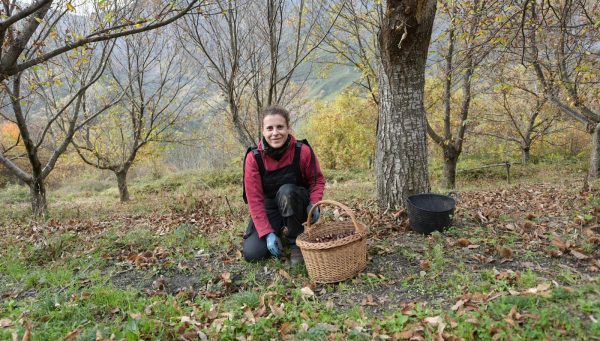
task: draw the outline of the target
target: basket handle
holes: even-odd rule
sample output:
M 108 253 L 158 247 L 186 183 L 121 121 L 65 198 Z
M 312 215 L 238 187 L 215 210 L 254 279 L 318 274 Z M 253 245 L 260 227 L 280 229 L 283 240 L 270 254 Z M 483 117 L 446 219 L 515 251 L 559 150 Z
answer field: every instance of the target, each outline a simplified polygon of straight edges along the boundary
M 328 204 L 336 206 L 344 210 L 347 215 L 351 218 L 355 228 L 356 232 L 363 237 L 367 236 L 367 231 L 365 226 L 357 222 L 355 216 L 350 208 L 345 205 L 333 200 L 321 200 L 314 204 L 308 214 L 306 225 L 306 233 L 310 236 L 314 229 L 313 225 L 311 225 L 312 216 L 314 211 L 316 207 L 322 206 L 324 204 Z

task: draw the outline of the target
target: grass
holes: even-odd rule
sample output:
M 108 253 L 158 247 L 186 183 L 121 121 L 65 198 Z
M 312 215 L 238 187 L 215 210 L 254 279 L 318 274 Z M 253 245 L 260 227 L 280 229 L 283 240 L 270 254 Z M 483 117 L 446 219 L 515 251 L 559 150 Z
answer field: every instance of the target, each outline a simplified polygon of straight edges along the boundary
M 567 182 L 563 167 L 533 166 L 516 178 L 517 188 L 503 184 L 491 169 L 488 176 L 460 177 L 463 211 L 455 220 L 456 226 L 445 233 L 425 237 L 397 229 L 398 218 L 390 218 L 374 206 L 374 176 L 370 171 L 324 171 L 328 180 L 327 197 L 349 204 L 371 227 L 368 269 L 351 280 L 327 285 L 312 284 L 304 267 L 291 268 L 284 262 L 273 259 L 257 263 L 244 263 L 239 254 L 241 236 L 247 224 L 247 210 L 239 198 L 241 192 L 237 171 L 177 173 L 162 177 L 139 178 L 131 182 L 132 203 L 118 204 L 115 190 L 87 176 L 82 195 L 75 191 L 77 178 L 70 185 L 51 192 L 51 220 L 39 223 L 28 221 L 27 193 L 17 186 L 0 191 L 0 203 L 12 209 L 0 212 L 0 226 L 5 234 L 0 246 L 0 339 L 12 339 L 15 332 L 20 340 L 29 329 L 33 340 L 63 339 L 72 334 L 81 340 L 96 339 L 97 333 L 108 339 L 175 339 L 188 335 L 204 335 L 209 339 L 233 339 L 250 335 L 255 339 L 337 339 L 360 340 L 409 336 L 437 339 L 439 321 L 445 323 L 444 333 L 466 339 L 600 339 L 600 279 L 589 269 L 590 261 L 578 261 L 568 255 L 555 259 L 548 256 L 537 239 L 525 244 L 521 234 L 496 228 L 508 224 L 520 225 L 522 219 L 509 211 L 498 214 L 497 225 L 491 226 L 476 221 L 474 211 L 487 207 L 468 200 L 485 190 L 529 188 L 543 181 Z M 597 254 L 597 243 L 581 239 L 581 228 L 568 227 L 580 215 L 587 227 L 598 223 L 593 209 L 600 204 L 600 196 L 589 195 L 558 219 L 563 225 L 541 236 L 558 235 L 588 255 Z M 503 263 L 494 250 L 498 245 L 514 249 L 513 260 Z M 537 226 L 547 223 L 548 210 L 537 212 L 533 221 Z M 455 243 L 458 238 L 467 238 L 476 248 L 459 247 Z M 549 285 L 546 291 L 526 293 L 539 286 Z M 560 189 L 565 192 L 575 188 L 571 184 Z M 579 181 L 576 172 L 572 183 Z

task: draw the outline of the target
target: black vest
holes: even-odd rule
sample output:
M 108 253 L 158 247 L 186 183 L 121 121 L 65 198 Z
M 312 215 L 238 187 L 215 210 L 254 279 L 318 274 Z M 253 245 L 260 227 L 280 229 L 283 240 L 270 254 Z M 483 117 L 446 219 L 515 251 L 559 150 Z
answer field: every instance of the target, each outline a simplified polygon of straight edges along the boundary
M 258 166 L 261 177 L 263 191 L 265 198 L 274 199 L 279 188 L 286 184 L 293 184 L 309 189 L 309 184 L 303 180 L 303 179 L 300 167 L 300 160 L 302 144 L 306 144 L 311 151 L 311 163 L 313 163 L 315 180 L 316 183 L 316 163 L 312 149 L 306 140 L 296 141 L 293 162 L 289 165 L 275 170 L 269 171 L 266 170 L 260 152 L 257 148 L 248 148 L 246 155 L 247 158 L 248 153 L 252 152 Z M 245 203 L 247 203 L 247 199 L 245 189 L 245 184 L 243 184 L 243 198 Z M 244 170 L 244 179 L 245 177 L 245 168 Z M 244 167 L 245 165 L 245 158 L 244 160 Z

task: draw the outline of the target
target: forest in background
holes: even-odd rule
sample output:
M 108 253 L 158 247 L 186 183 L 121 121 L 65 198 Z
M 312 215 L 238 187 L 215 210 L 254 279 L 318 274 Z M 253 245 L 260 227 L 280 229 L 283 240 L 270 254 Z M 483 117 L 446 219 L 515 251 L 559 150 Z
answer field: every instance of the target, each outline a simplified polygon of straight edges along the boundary
M 377 36 L 381 25 L 381 8 L 367 1 L 268 1 L 263 4 L 228 2 L 190 2 L 188 7 L 143 7 L 133 0 L 125 10 L 105 1 L 87 3 L 38 1 L 31 6 L 47 6 L 48 20 L 36 22 L 41 31 L 30 37 L 32 45 L 23 51 L 33 62 L 12 80 L 6 79 L 0 135 L 4 163 L 0 167 L 0 186 L 28 185 L 43 194 L 36 200 L 45 206 L 45 182 L 53 189 L 77 173 L 102 179 L 113 176 L 123 202 L 128 199 L 127 180 L 146 174 L 157 176 L 190 169 L 239 168 L 244 149 L 259 139 L 260 108 L 277 102 L 292 110 L 294 132 L 314 145 L 325 167 L 335 169 L 366 169 L 372 167 L 376 157 L 377 125 L 381 117 L 379 96 Z M 592 172 L 595 149 L 590 139 L 598 109 L 598 85 L 597 4 L 582 1 L 540 2 L 537 9 L 507 1 L 439 2 L 433 30 L 426 68 L 424 107 L 427 114 L 428 158 L 433 171 L 441 169 L 444 188 L 454 188 L 456 172 L 496 163 L 567 162 L 589 158 Z M 171 12 L 182 19 L 155 27 L 142 27 L 148 20 L 126 24 L 134 30 L 123 32 L 118 23 L 125 20 L 128 11 L 142 15 L 156 11 L 163 22 Z M 101 38 L 100 42 L 62 51 L 49 64 L 33 58 L 48 49 L 60 50 L 61 40 L 81 41 L 85 31 L 91 32 L 85 39 Z M 23 29 L 16 25 L 5 32 L 15 34 Z M 534 49 L 538 59 L 528 58 L 529 49 Z M 268 14 L 256 24 L 256 13 Z M 8 11 L 18 11 L 18 6 L 7 6 Z M 24 137 L 20 123 L 29 130 Z M 101 37 L 96 32 L 115 34 Z
M 296 340 L 527 340 L 550 339 L 594 340 L 600 338 L 600 132 L 598 109 L 599 3 L 585 0 L 545 1 L 476 0 L 462 1 L 275 0 L 253 1 L 219 0 L 37 0 L 24 2 L 0 0 L 0 296 L 0 339 L 20 340 Z M 316 284 L 304 265 L 292 266 L 288 249 L 283 256 L 254 263 L 244 261 L 242 243 L 250 212 L 241 198 L 241 161 L 247 146 L 260 138 L 260 109 L 277 102 L 292 110 L 294 134 L 310 140 L 320 158 L 327 183 L 325 198 L 345 204 L 355 217 L 323 204 L 317 228 L 354 219 L 366 225 L 367 269 L 340 283 Z M 428 191 L 449 194 L 457 201 L 449 228 L 425 236 L 414 231 L 403 203 L 407 195 Z

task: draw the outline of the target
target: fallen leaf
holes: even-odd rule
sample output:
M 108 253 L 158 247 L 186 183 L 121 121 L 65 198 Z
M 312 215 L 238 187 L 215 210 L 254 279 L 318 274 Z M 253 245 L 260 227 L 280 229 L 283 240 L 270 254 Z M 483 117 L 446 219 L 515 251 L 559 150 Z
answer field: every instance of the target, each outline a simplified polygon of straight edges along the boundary
M 292 326 L 289 322 L 284 322 L 280 328 L 279 327 L 279 332 L 281 336 L 288 334 L 288 333 Z
M 369 294 L 366 298 L 363 299 L 361 305 L 377 306 L 376 305 L 378 304 L 374 302 L 373 297 L 373 296 Z
M 165 280 L 162 276 L 153 281 L 152 286 L 155 290 L 162 291 L 165 289 Z
M 443 323 L 443 321 L 442 317 L 438 315 L 439 316 L 429 317 L 425 318 L 424 321 L 425 322 L 432 325 L 437 325 L 441 323 Z
M 32 334 L 30 329 L 28 328 L 27 328 L 23 336 L 21 341 L 30 341 L 31 339 Z
M 339 329 L 340 328 L 336 325 L 329 324 L 325 323 L 319 323 L 315 326 L 319 329 L 324 330 L 330 332 L 337 332 Z
M 479 320 L 474 317 L 470 317 L 466 319 L 465 322 L 475 325 L 479 325 Z
M 4 319 L 0 319 L 0 328 L 5 328 L 9 327 L 13 325 L 13 321 L 9 319 L 5 318 Z
M 248 321 L 251 324 L 255 324 L 256 322 L 255 316 L 254 315 L 251 309 L 252 308 L 247 308 L 244 312 L 244 316 Z
M 534 226 L 534 224 L 530 221 L 525 221 L 525 223 L 523 225 L 523 230 L 528 231 L 529 231 L 533 230 Z
M 349 328 L 353 329 L 357 329 L 361 327 L 360 326 L 359 322 L 356 321 L 351 319 L 347 319 L 344 321 L 344 325 Z
M 513 254 L 513 250 L 510 248 L 503 246 L 498 246 L 497 249 L 498 252 L 502 259 L 511 259 Z
M 557 247 L 562 251 L 564 252 L 565 251 L 568 249 L 568 246 L 560 239 L 556 237 L 551 241 L 551 245 L 553 245 Z
M 272 304 L 269 304 L 271 311 L 276 317 L 280 317 L 285 316 L 285 313 L 283 309 L 283 302 L 280 307 Z
M 544 251 L 549 255 L 554 258 L 559 257 L 563 254 L 560 250 L 552 249 L 548 249 Z
M 232 283 L 231 278 L 231 274 L 228 272 L 224 272 L 226 273 L 221 274 L 221 276 L 223 283 L 227 285 Z
M 438 339 L 443 340 L 443 332 L 446 326 L 442 317 L 438 315 L 439 316 L 425 318 L 424 321 L 425 322 L 433 326 L 437 326 L 438 338 Z
M 487 223 L 489 220 L 483 215 L 481 211 L 477 211 L 476 214 L 480 221 L 480 222 L 485 223 Z
M 142 315 L 141 313 L 130 313 L 130 315 L 129 313 L 130 317 L 136 320 L 137 320 L 141 319 Z
M 301 292 L 302 297 L 306 298 L 310 297 L 314 297 L 315 295 L 312 289 L 311 289 L 307 286 L 308 287 L 304 287 L 300 290 Z
M 415 316 L 416 314 L 414 310 L 414 304 L 410 303 L 408 304 L 403 304 L 402 308 L 401 309 L 401 313 L 402 315 L 411 316 Z
M 394 334 L 394 338 L 404 340 L 410 339 L 412 338 L 414 333 L 413 332 L 412 330 L 408 330 L 400 332 Z
M 456 241 L 456 244 L 462 247 L 466 247 L 470 245 L 471 243 L 468 239 L 464 238 L 461 238 Z
M 462 307 L 466 302 L 466 301 L 461 299 L 457 301 L 451 308 L 452 311 L 456 311 Z
M 542 283 L 537 286 L 533 288 L 530 288 L 525 291 L 525 293 L 530 294 L 536 294 L 534 295 L 541 294 L 546 294 L 549 289 L 550 289 L 551 285 L 550 283 Z
M 218 310 L 216 306 L 213 306 L 206 314 L 206 315 L 209 320 L 213 320 L 217 318 L 218 316 Z
M 197 340 L 199 336 L 197 331 L 189 331 L 185 333 L 181 335 L 180 334 L 180 339 L 187 341 Z
M 431 265 L 429 261 L 425 260 L 421 260 L 420 263 L 420 267 L 421 269 L 426 271 L 430 269 L 431 267 Z
M 326 305 L 325 305 L 327 309 L 331 309 L 330 310 L 334 308 L 335 305 L 334 304 L 332 300 L 328 300 L 326 303 Z
M 279 272 L 279 274 L 283 277 L 288 280 L 291 280 L 291 275 L 290 277 L 289 273 L 282 269 L 280 269 Z
M 573 256 L 574 256 L 579 260 L 585 260 L 589 258 L 589 257 L 575 250 L 571 249 L 570 252 Z
M 81 333 L 81 329 L 80 328 L 76 328 L 76 329 L 72 331 L 65 336 L 64 341 L 70 341 L 76 338 Z
M 258 318 L 263 316 L 266 312 L 266 307 L 264 305 L 260 305 L 259 308 L 256 309 L 253 314 L 254 314 L 254 317 L 258 319 Z

